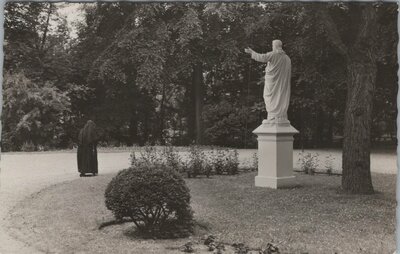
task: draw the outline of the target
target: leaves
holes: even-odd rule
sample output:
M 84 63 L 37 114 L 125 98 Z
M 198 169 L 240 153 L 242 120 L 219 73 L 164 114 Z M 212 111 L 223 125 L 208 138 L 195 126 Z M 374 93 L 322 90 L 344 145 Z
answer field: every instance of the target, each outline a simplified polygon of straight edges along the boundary
M 242 50 L 248 46 L 262 53 L 271 50 L 271 41 L 278 38 L 283 41 L 285 50 L 292 60 L 292 89 L 289 117 L 293 125 L 301 129 L 303 141 L 316 145 L 322 140 L 328 141 L 332 136 L 342 134 L 347 80 L 346 55 L 359 33 L 359 16 L 353 14 L 362 13 L 368 4 L 331 3 L 327 4 L 303 3 L 121 3 L 82 4 L 84 20 L 78 27 L 77 38 L 72 39 L 65 18 L 57 14 L 60 4 L 36 3 L 7 3 L 5 22 L 5 70 L 12 76 L 22 72 L 30 82 L 43 89 L 39 94 L 32 94 L 32 101 L 40 101 L 41 96 L 49 96 L 50 92 L 44 89 L 46 81 L 58 89 L 57 93 L 67 95 L 69 112 L 64 118 L 65 123 L 60 131 L 71 143 L 75 138 L 77 130 L 85 118 L 94 118 L 103 132 L 102 141 L 126 144 L 163 141 L 162 133 L 167 128 L 172 133 L 179 133 L 179 143 L 188 144 L 193 137 L 196 116 L 202 115 L 206 142 L 238 146 L 254 144 L 251 132 L 266 114 L 262 96 L 264 65 L 252 62 Z M 396 81 L 396 59 L 397 33 L 396 22 L 397 8 L 395 4 L 374 4 L 368 13 L 377 17 L 378 22 L 373 36 L 365 35 L 358 45 L 362 50 L 354 51 L 373 58 L 379 63 L 377 89 L 375 97 L 376 112 L 391 112 L 395 110 L 395 97 L 388 90 Z M 373 122 L 376 127 L 380 121 L 394 122 L 395 114 L 377 114 Z M 24 119 L 31 124 L 22 124 L 23 128 L 32 128 L 36 114 L 34 110 Z M 9 95 L 4 101 L 15 107 L 20 91 Z M 198 105 L 205 104 L 196 111 L 195 97 Z M 35 108 L 23 109 L 26 114 Z M 47 16 L 52 20 L 50 27 L 47 22 Z M 389 103 L 384 103 L 384 97 L 389 98 Z
M 150 237 L 155 237 L 172 238 L 176 236 L 186 236 L 191 233 L 193 216 L 190 204 L 190 195 L 189 190 L 183 179 L 174 169 L 166 168 L 156 164 L 150 164 L 150 165 L 126 169 L 119 172 L 108 185 L 105 194 L 105 199 L 106 207 L 113 212 L 117 220 L 121 220 L 125 217 L 130 217 L 135 224 L 138 230 Z
M 19 149 L 25 141 L 30 141 L 37 145 L 49 145 L 48 140 L 50 136 L 52 140 L 52 145 L 57 145 L 60 139 L 63 134 L 62 129 L 65 123 L 64 119 L 70 112 L 70 101 L 66 94 L 62 92 L 50 83 L 45 83 L 41 87 L 31 81 L 22 73 L 11 74 L 6 73 L 4 77 L 3 95 L 4 99 L 2 120 L 8 124 L 4 127 L 3 138 L 5 138 L 4 146 L 13 149 Z

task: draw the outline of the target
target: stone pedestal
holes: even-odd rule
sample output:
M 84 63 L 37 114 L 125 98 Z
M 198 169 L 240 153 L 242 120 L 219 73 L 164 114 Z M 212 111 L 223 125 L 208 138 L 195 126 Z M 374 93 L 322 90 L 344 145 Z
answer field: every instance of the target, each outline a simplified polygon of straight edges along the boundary
M 288 120 L 277 122 L 272 122 L 268 120 L 264 120 L 262 124 L 252 132 L 258 136 L 258 174 L 255 178 L 255 186 L 262 187 L 267 187 L 276 189 L 290 186 L 294 184 L 293 165 L 293 135 L 299 132 L 290 124 Z

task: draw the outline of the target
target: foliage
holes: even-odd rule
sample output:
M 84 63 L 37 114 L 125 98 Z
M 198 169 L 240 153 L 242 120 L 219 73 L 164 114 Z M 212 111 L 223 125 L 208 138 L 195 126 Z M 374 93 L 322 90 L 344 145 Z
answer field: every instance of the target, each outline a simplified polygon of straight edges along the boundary
M 279 254 L 280 252 L 278 247 L 270 243 L 268 243 L 266 248 L 261 250 L 260 253 L 261 254 L 271 254 L 275 253 Z
M 254 170 L 258 170 L 258 153 L 256 153 L 258 152 L 254 153 L 252 159 L 253 157 L 253 168 Z
M 101 130 L 100 142 L 124 145 L 151 143 L 189 145 L 195 139 L 198 144 L 237 147 L 256 147 L 255 137 L 251 132 L 266 116 L 262 94 L 264 65 L 252 62 L 242 50 L 248 45 L 260 53 L 271 50 L 269 42 L 279 37 L 284 43 L 284 48 L 292 60 L 291 100 L 288 114 L 291 122 L 301 133 L 295 137 L 295 146 L 310 147 L 335 146 L 335 137 L 343 137 L 348 80 L 348 61 L 337 46 L 338 38 L 343 37 L 345 46 L 352 46 L 360 22 L 351 22 L 362 15 L 353 15 L 369 4 L 333 3 L 326 4 L 304 3 L 133 3 L 109 3 L 81 4 L 84 20 L 77 25 L 77 36 L 73 39 L 67 20 L 58 12 L 64 5 L 51 3 L 7 3 L 5 7 L 5 72 L 13 76 L 22 73 L 38 87 L 53 86 L 70 101 L 65 106 L 69 109 L 57 131 L 61 137 L 54 143 L 52 135 L 47 135 L 41 143 L 60 148 L 75 142 L 79 128 L 89 119 L 93 119 Z M 371 138 L 378 143 L 383 135 L 395 141 L 397 63 L 396 50 L 397 41 L 396 4 L 373 4 L 377 15 L 377 33 L 364 41 L 378 45 L 372 49 L 376 62 L 376 77 L 371 126 Z M 15 125 L 12 121 L 4 121 L 3 149 L 18 150 L 27 138 L 15 144 L 13 132 Z M 52 118 L 58 119 L 58 112 L 51 111 Z M 336 26 L 338 33 L 333 33 L 332 25 Z
M 280 252 L 278 247 L 271 243 L 267 243 L 266 247 L 262 248 L 251 248 L 247 245 L 243 243 L 234 243 L 229 245 L 225 242 L 217 241 L 216 237 L 212 235 L 207 235 L 202 238 L 203 242 L 202 244 L 200 243 L 196 244 L 191 241 L 184 244 L 181 249 L 182 252 L 187 252 L 189 253 L 196 252 L 197 247 L 202 249 L 206 246 L 208 251 L 217 254 L 229 253 L 242 254 L 254 253 L 263 254 L 275 254 L 273 253 L 279 254 Z M 199 246 L 203 244 L 204 246 Z
M 24 142 L 22 146 L 21 147 L 21 151 L 28 152 L 30 152 L 35 151 L 36 147 L 35 146 L 32 142 Z
M 189 148 L 188 160 L 186 164 L 186 171 L 189 178 L 191 177 L 195 177 L 198 175 L 206 175 L 208 178 L 210 174 L 212 169 L 211 165 L 208 163 L 207 159 L 206 154 L 201 147 L 195 145 L 191 145 Z
M 230 175 L 238 174 L 239 167 L 239 163 L 238 152 L 235 148 L 233 151 L 231 150 L 228 152 L 228 156 L 227 156 L 225 168 L 226 168 L 226 172 Z
M 219 146 L 227 146 L 240 147 L 244 145 L 254 147 L 256 144 L 256 139 L 252 132 L 259 124 L 258 113 L 254 114 L 248 114 L 253 110 L 249 107 L 243 107 L 237 104 L 233 104 L 226 101 L 222 101 L 214 104 L 205 106 L 203 116 L 205 128 L 204 134 L 207 143 Z
M 224 149 L 216 148 L 218 149 L 213 149 L 207 154 L 209 158 L 207 163 L 209 163 L 214 172 L 218 175 L 226 174 L 231 175 L 237 174 L 239 169 L 239 166 L 238 153 L 236 149 Z
M 325 169 L 327 174 L 330 175 L 333 173 L 333 158 L 331 154 L 330 154 L 325 157 Z
M 70 112 L 70 102 L 67 96 L 51 83 L 38 84 L 27 78 L 23 72 L 11 74 L 7 72 L 4 76 L 3 95 L 4 100 L 3 107 L 2 121 L 7 124 L 3 127 L 2 138 L 2 145 L 5 150 L 19 150 L 24 143 L 29 143 L 36 147 L 40 145 L 45 146 L 58 147 L 62 143 L 66 119 Z
M 132 151 L 131 156 L 130 154 L 131 167 L 138 168 L 144 167 L 161 166 L 165 165 L 163 158 L 161 154 L 157 149 L 155 146 L 146 145 L 139 151 L 139 155 L 136 155 L 136 151 Z
M 194 251 L 193 246 L 193 242 L 190 241 L 186 243 L 182 246 L 182 250 L 180 251 L 188 253 L 193 253 Z
M 190 195 L 189 190 L 181 176 L 173 170 L 160 166 L 143 166 L 139 168 L 134 167 L 120 171 L 112 180 L 108 185 L 105 194 L 105 199 L 106 207 L 112 211 L 117 220 L 121 220 L 126 217 L 131 218 L 138 230 L 146 236 L 163 238 L 180 237 L 188 236 L 192 230 L 192 221 L 193 217 L 190 205 Z
M 131 152 L 130 157 L 131 167 L 140 167 L 163 166 L 181 173 L 185 171 L 185 165 L 181 157 L 176 149 L 172 146 L 167 146 L 162 149 L 158 149 L 154 146 L 146 145 L 142 148 L 141 148 L 139 152 L 133 151 Z
M 4 63 L 5 73 L 3 89 L 4 100 L 7 105 L 2 107 L 6 114 L 3 118 L 2 146 L 3 150 L 19 150 L 23 142 L 31 142 L 36 146 L 55 148 L 62 148 L 67 146 L 75 136 L 71 127 L 76 114 L 71 104 L 71 98 L 68 89 L 74 85 L 68 85 L 72 75 L 69 51 L 70 45 L 70 37 L 65 17 L 60 16 L 57 11 L 57 6 L 52 3 L 6 3 L 5 8 L 5 46 L 4 50 L 5 56 Z M 16 104 L 21 99 L 22 105 Z M 11 119 L 9 113 L 13 114 Z
M 209 155 L 210 156 L 210 160 L 209 160 L 215 173 L 218 175 L 219 175 L 223 174 L 225 170 L 226 158 L 226 150 L 220 149 L 212 149 Z
M 232 245 L 235 249 L 235 253 L 240 254 L 245 254 L 249 253 L 250 249 L 248 246 L 243 243 L 235 243 Z
M 227 149 L 213 148 L 209 151 L 206 151 L 203 147 L 194 145 L 190 146 L 188 150 L 187 158 L 183 159 L 175 147 L 171 146 L 166 146 L 163 148 L 158 148 L 154 146 L 146 145 L 139 152 L 135 151 L 132 151 L 130 157 L 131 167 L 148 167 L 159 166 L 175 170 L 180 173 L 186 173 L 188 177 L 195 177 L 199 175 L 206 175 L 208 178 L 213 172 L 220 175 L 225 174 L 231 175 L 238 174 L 239 170 L 239 164 L 238 153 L 236 149 Z
M 165 165 L 170 168 L 182 173 L 184 170 L 184 163 L 177 150 L 172 146 L 166 146 L 164 151 L 163 154 L 163 155 L 165 159 Z
M 205 244 L 208 248 L 208 251 L 215 253 L 222 253 L 226 250 L 225 245 L 221 242 L 217 242 L 215 237 L 212 235 L 208 235 L 210 236 L 206 236 L 206 237 L 204 240 L 204 246 Z
M 316 172 L 318 165 L 319 161 L 318 156 L 319 156 L 318 153 L 312 154 L 314 153 L 300 153 L 299 160 L 301 169 L 304 173 L 312 175 Z

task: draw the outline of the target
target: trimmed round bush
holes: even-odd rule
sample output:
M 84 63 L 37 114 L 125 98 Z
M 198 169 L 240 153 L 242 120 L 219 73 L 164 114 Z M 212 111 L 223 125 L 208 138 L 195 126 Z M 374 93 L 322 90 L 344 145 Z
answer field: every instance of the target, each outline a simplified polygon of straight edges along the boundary
M 131 168 L 120 171 L 111 181 L 108 185 L 105 192 L 105 199 L 106 207 L 113 212 L 116 220 L 122 220 L 127 217 L 133 221 L 139 231 L 143 236 L 163 238 L 187 237 L 192 231 L 193 223 L 193 213 L 190 206 L 190 195 L 189 190 L 184 180 L 175 170 L 160 166 L 145 166 L 140 168 Z

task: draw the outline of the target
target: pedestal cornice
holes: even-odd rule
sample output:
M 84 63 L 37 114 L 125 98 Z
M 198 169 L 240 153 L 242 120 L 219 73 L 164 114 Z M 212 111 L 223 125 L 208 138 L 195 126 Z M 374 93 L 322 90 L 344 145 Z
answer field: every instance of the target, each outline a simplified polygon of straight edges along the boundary
M 258 135 L 267 134 L 291 134 L 293 135 L 299 133 L 299 131 L 293 127 L 290 123 L 263 123 L 253 131 L 253 133 Z

